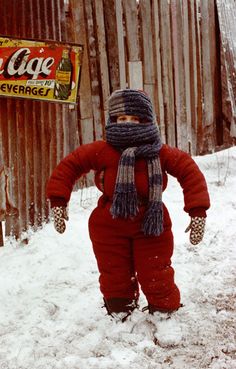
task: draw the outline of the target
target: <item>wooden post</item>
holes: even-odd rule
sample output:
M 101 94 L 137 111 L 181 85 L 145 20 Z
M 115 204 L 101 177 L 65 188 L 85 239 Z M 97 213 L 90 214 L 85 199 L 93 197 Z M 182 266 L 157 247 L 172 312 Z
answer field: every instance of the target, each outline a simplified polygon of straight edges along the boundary
M 98 54 L 98 59 L 100 67 L 100 74 L 101 86 L 102 96 L 103 102 L 102 107 L 105 121 L 107 121 L 108 115 L 108 99 L 110 95 L 110 88 L 108 68 L 108 64 L 106 46 L 106 39 L 104 19 L 104 15 L 103 0 L 97 0 L 94 2 L 95 10 L 96 24 L 97 32 Z M 102 139 L 102 131 L 100 137 Z
M 139 89 L 143 90 L 144 89 L 143 84 L 142 63 L 143 65 L 142 61 L 129 61 L 128 64 L 129 83 L 129 88 L 134 89 Z
M 63 154 L 63 158 L 78 147 L 79 143 L 79 136 L 77 106 L 65 104 L 63 104 L 62 111 L 62 122 L 64 135 Z M 64 0 L 61 0 L 62 3 L 61 6 L 63 17 L 61 18 L 62 36 L 62 42 L 74 42 L 74 36 L 75 38 L 74 30 L 73 15 L 71 6 L 71 2 L 64 3 Z
M 125 61 L 124 42 L 124 38 L 123 19 L 122 0 L 116 0 L 116 22 L 117 26 L 118 44 L 119 65 L 119 69 L 120 87 L 122 89 L 126 88 L 126 68 Z
M 80 43 L 84 46 L 83 61 L 80 85 L 79 96 L 80 109 L 81 127 L 81 131 L 83 131 L 82 143 L 87 143 L 93 141 L 93 128 L 92 103 L 89 64 L 89 59 L 86 34 L 87 36 L 87 26 L 85 18 L 84 0 L 71 0 L 72 13 L 74 18 L 74 29 L 75 41 Z
M 197 125 L 197 137 L 196 150 L 196 154 L 199 154 L 201 151 L 200 143 L 202 142 L 203 130 L 203 120 L 202 97 L 202 76 L 201 69 L 202 71 L 201 52 L 201 35 L 199 17 L 199 13 L 198 2 L 197 4 L 195 0 L 194 3 L 194 21 L 196 36 L 195 40 L 196 46 L 196 92 L 197 96 L 196 97 Z
M 104 0 L 104 6 L 105 10 L 104 15 L 105 29 L 108 36 L 106 39 L 107 43 L 107 52 L 108 56 L 109 74 L 111 92 L 117 89 L 119 89 L 120 84 L 119 77 L 119 64 L 118 41 L 117 28 L 116 17 L 115 0 Z
M 94 140 L 94 122 L 92 106 L 92 97 L 91 82 L 90 73 L 89 54 L 87 38 L 88 32 L 89 22 L 93 22 L 93 19 L 86 19 L 85 4 L 88 3 L 83 0 L 71 0 L 71 6 L 73 18 L 74 28 L 74 41 L 84 46 L 83 55 L 82 71 L 81 76 L 79 94 L 79 129 L 81 136 L 81 143 L 83 144 L 91 142 Z M 93 185 L 93 177 L 91 173 L 86 176 L 87 180 L 87 185 Z M 80 183 L 84 183 L 83 178 Z
M 18 161 L 17 142 L 16 131 L 17 133 L 16 124 L 16 101 L 12 99 L 7 99 L 7 105 L 8 129 L 8 147 L 10 148 L 9 153 L 9 166 L 7 175 L 9 203 L 10 205 L 8 212 L 9 216 L 9 221 L 6 228 L 6 235 L 13 235 L 18 240 L 20 233 L 18 198 L 18 185 L 19 181 L 18 174 Z
M 202 21 L 201 25 L 202 43 L 202 69 L 203 77 L 202 75 L 203 98 L 204 103 L 203 116 L 203 135 L 201 145 L 201 152 L 203 153 L 212 152 L 215 146 L 216 139 L 215 134 L 215 90 L 214 81 L 216 77 L 215 72 L 216 68 L 216 64 L 215 23 L 215 11 L 214 0 L 205 1 L 201 0 L 201 11 Z
M 103 131 L 104 115 L 102 112 L 102 99 L 100 70 L 97 61 L 97 48 L 96 24 L 94 21 L 92 1 L 85 1 L 85 18 L 87 21 L 87 37 L 88 59 L 90 73 L 91 85 L 91 98 L 92 110 L 94 125 L 94 139 L 99 140 L 103 138 Z M 82 71 L 83 74 L 83 68 Z
M 143 71 L 141 57 L 139 40 L 139 36 L 138 17 L 137 4 L 136 0 L 130 0 L 128 1 L 124 1 L 123 3 L 125 19 L 127 52 L 128 66 L 128 82 L 130 88 L 139 89 L 143 89 Z
M 153 39 L 153 28 L 151 10 L 151 4 L 150 0 L 141 0 L 139 4 L 140 4 L 141 23 L 141 35 L 143 46 L 143 61 L 144 83 L 144 89 L 150 97 L 154 107 L 155 112 L 157 110 L 155 104 L 155 82 L 154 59 L 154 55 L 153 48 L 154 50 Z
M 164 110 L 164 116 L 166 136 L 166 140 L 168 144 L 172 146 L 176 146 L 175 121 L 174 98 L 173 72 L 172 49 L 171 35 L 170 12 L 170 6 L 169 2 L 165 1 L 159 1 L 160 9 L 160 31 L 161 51 L 162 73 L 163 98 Z
M 157 110 L 156 112 L 158 116 L 157 119 L 159 123 L 162 142 L 166 144 L 166 134 L 164 116 L 164 104 L 163 99 L 162 76 L 162 69 L 161 56 L 160 33 L 160 18 L 159 20 L 160 15 L 159 8 L 157 0 L 153 0 L 153 6 L 152 10 L 153 16 L 154 38 L 154 67 L 156 75 L 157 84 L 156 89 L 157 89 L 156 100 L 156 104 Z
M 216 26 L 220 28 L 220 37 L 221 42 L 220 46 L 221 66 L 221 82 L 223 119 L 224 123 L 223 142 L 228 144 L 234 142 L 235 144 L 236 130 L 236 83 L 235 72 L 236 49 L 235 40 L 236 30 L 235 21 L 236 15 L 235 0 L 229 0 L 224 2 L 216 0 L 219 24 Z M 221 134 L 220 127 L 216 127 L 218 135 L 218 142 Z
M 175 98 L 176 127 L 177 139 L 177 147 L 187 152 L 188 152 L 189 148 L 188 144 L 189 140 L 187 125 L 188 122 L 191 123 L 191 113 L 189 99 L 190 101 L 189 76 L 189 72 L 188 65 L 189 59 L 188 38 L 186 41 L 186 29 L 183 28 L 183 24 L 181 10 L 181 5 L 180 0 L 173 0 L 171 3 L 172 34 L 173 46 L 173 54 L 174 76 Z M 184 51 L 186 46 L 186 55 Z
M 195 0 L 190 0 L 192 1 L 188 1 L 188 22 L 189 44 L 189 55 L 190 61 L 189 65 L 190 73 L 190 101 L 191 121 L 188 121 L 189 137 L 191 142 L 190 155 L 197 155 L 197 141 L 198 119 L 199 119 L 197 106 L 198 102 L 198 95 L 197 74 L 197 70 L 198 66 L 197 61 L 197 38 L 198 36 L 195 19 L 197 17 L 194 5 Z

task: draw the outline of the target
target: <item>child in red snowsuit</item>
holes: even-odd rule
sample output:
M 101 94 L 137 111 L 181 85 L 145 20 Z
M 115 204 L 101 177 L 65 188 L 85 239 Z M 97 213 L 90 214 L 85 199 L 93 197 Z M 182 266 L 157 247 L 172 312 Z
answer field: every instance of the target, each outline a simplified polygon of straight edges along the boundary
M 56 230 L 61 233 L 65 231 L 65 220 L 68 220 L 66 210 L 75 181 L 84 174 L 92 170 L 96 171 L 95 182 L 101 190 L 99 182 L 102 172 L 104 181 L 102 189 L 103 193 L 89 219 L 89 231 L 100 274 L 100 288 L 109 314 L 124 313 L 125 319 L 137 306 L 140 286 L 147 299 L 150 314 L 156 311 L 167 312 L 177 310 L 180 306 L 180 292 L 174 281 L 174 272 L 171 262 L 173 251 L 173 236 L 171 228 L 171 220 L 167 209 L 162 200 L 162 193 L 167 185 L 167 173 L 176 177 L 183 189 L 184 199 L 184 209 L 191 218 L 189 229 L 191 244 L 197 244 L 203 239 L 206 211 L 210 205 L 206 182 L 203 175 L 194 161 L 187 153 L 161 143 L 160 136 L 150 99 L 143 91 L 126 89 L 114 91 L 109 100 L 109 117 L 106 127 L 106 141 L 99 141 L 81 146 L 62 160 L 53 172 L 47 185 L 47 196 L 51 202 Z

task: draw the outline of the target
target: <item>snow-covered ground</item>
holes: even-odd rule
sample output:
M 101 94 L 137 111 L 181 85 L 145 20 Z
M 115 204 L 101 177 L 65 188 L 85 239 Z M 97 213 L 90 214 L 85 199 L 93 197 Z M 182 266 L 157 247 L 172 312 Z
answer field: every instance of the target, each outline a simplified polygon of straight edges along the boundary
M 70 220 L 65 234 L 58 235 L 51 224 L 31 236 L 28 246 L 20 245 L 11 240 L 6 240 L 6 246 L 0 249 L 0 369 L 168 369 L 236 369 L 236 317 L 235 298 L 236 254 L 235 250 L 236 238 L 236 147 L 214 154 L 195 158 L 206 177 L 209 187 L 212 205 L 208 213 L 206 234 L 203 242 L 198 246 L 191 246 L 184 231 L 189 222 L 189 217 L 183 211 L 183 200 L 181 190 L 176 180 L 169 177 L 169 185 L 165 194 L 165 201 L 172 215 L 175 240 L 175 250 L 173 261 L 176 272 L 176 281 L 181 290 L 183 307 L 169 319 L 157 313 L 150 317 L 146 312 L 136 311 L 126 323 L 116 322 L 106 315 L 98 285 L 98 272 L 88 235 L 87 222 L 90 212 L 94 208 L 98 194 L 94 188 L 81 192 L 74 193 L 70 205 Z M 140 302 L 141 308 L 147 304 L 142 294 Z M 153 341 L 153 335 L 158 340 L 156 345 Z

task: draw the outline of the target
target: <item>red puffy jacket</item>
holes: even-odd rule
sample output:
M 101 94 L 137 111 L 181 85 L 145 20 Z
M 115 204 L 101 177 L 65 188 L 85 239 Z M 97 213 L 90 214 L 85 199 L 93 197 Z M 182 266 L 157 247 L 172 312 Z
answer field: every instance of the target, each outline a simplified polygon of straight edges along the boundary
M 104 141 L 97 141 L 92 143 L 83 145 L 78 148 L 62 160 L 54 170 L 48 182 L 46 193 L 51 202 L 51 206 L 66 206 L 70 199 L 71 194 L 75 181 L 84 174 L 92 170 L 99 172 L 104 171 L 104 192 L 103 196 L 108 200 L 112 201 L 113 194 L 116 180 L 118 165 L 121 153 Z M 206 216 L 206 211 L 210 205 L 209 196 L 205 179 L 202 173 L 192 158 L 186 153 L 176 148 L 173 148 L 167 145 L 163 145 L 160 151 L 160 158 L 163 175 L 163 192 L 167 185 L 167 174 L 171 174 L 172 176 L 176 177 L 183 189 L 184 199 L 184 210 L 191 216 Z M 145 159 L 137 159 L 135 166 L 135 182 L 138 196 L 144 199 L 148 199 L 148 182 L 147 165 Z M 95 184 L 99 187 L 98 175 L 95 179 Z

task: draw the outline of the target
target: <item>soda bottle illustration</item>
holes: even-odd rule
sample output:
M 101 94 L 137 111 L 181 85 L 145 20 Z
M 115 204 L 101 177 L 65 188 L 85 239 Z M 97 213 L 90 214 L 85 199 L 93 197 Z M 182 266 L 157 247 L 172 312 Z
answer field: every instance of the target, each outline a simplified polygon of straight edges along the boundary
M 71 89 L 72 71 L 72 63 L 70 59 L 69 51 L 68 49 L 64 49 L 63 51 L 61 60 L 60 60 L 56 70 L 55 82 L 54 91 L 54 98 L 60 100 L 67 100 L 70 94 Z

